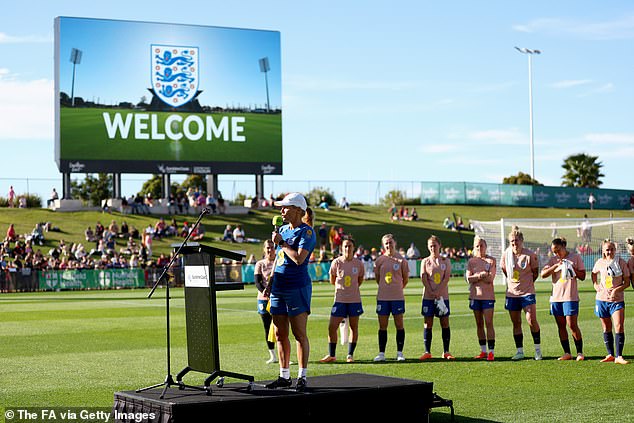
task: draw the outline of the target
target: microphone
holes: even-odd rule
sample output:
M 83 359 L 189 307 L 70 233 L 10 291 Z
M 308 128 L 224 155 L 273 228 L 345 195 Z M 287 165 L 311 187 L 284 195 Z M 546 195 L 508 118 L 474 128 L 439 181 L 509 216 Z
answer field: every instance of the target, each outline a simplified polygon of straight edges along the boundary
M 281 226 L 282 226 L 284 222 L 282 216 L 278 215 L 277 215 L 272 218 L 272 223 L 275 228 L 276 231 L 278 231 L 280 227 Z

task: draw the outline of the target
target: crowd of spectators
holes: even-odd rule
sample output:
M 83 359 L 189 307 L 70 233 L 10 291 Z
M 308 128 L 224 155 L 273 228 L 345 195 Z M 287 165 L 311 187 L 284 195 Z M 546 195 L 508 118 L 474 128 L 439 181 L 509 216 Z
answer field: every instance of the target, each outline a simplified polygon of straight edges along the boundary
M 168 263 L 170 258 L 162 254 L 157 258 L 153 258 L 152 247 L 153 240 L 168 237 L 185 237 L 192 229 L 186 221 L 181 228 L 174 217 L 169 223 L 160 217 L 154 225 L 150 224 L 142 231 L 124 221 L 120 224 L 113 220 L 106 226 L 99 221 L 93 226 L 88 226 L 84 232 L 84 242 L 68 243 L 63 239 L 50 248 L 44 248 L 47 231 L 61 231 L 49 222 L 37 223 L 31 232 L 22 234 L 16 232 L 14 224 L 8 226 L 4 240 L 0 244 L 0 270 L 14 270 L 26 268 L 36 270 L 96 269 L 161 267 Z M 205 234 L 204 225 L 199 225 L 192 232 L 190 239 L 201 240 Z M 125 245 L 117 247 L 117 239 L 125 240 Z

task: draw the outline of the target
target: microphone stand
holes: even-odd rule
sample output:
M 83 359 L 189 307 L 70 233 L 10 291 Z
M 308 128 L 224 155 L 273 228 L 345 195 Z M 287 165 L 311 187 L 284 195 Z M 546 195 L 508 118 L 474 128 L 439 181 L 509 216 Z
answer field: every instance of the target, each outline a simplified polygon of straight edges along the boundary
M 175 382 L 171 372 L 171 357 L 170 353 L 171 349 L 170 328 L 170 310 L 169 279 L 165 283 L 166 291 L 166 349 L 167 355 L 166 359 L 167 374 L 165 379 L 163 382 L 135 390 L 137 393 L 163 386 L 165 386 L 159 398 L 163 399 L 168 388 L 172 386 L 178 386 L 179 384 Z M 163 269 L 161 274 L 155 283 L 147 297 L 149 299 L 150 299 L 161 281 L 165 276 L 180 253 L 181 249 L 186 245 L 191 235 L 199 225 L 202 219 L 205 215 L 209 214 L 210 210 L 206 208 L 203 208 L 197 220 L 190 230 L 181 244 L 175 252 L 170 261 Z

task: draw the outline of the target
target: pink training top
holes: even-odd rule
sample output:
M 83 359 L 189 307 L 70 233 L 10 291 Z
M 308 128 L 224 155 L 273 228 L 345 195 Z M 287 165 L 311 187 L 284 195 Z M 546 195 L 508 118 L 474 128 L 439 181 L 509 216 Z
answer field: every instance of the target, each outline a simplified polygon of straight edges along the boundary
M 363 264 L 357 257 L 347 262 L 344 257 L 339 257 L 332 262 L 330 269 L 330 275 L 335 278 L 335 302 L 348 303 L 361 303 L 361 298 L 359 284 L 359 279 L 363 280 L 364 270 Z
M 265 287 L 268 286 L 270 279 L 274 266 L 275 260 L 269 262 L 266 258 L 256 262 L 254 271 L 254 275 L 262 275 Z M 258 291 L 258 295 L 257 300 L 268 300 L 269 297 Z
M 597 289 L 596 300 L 611 302 L 620 302 L 624 301 L 624 292 L 622 291 L 618 292 L 611 301 L 609 298 L 608 289 L 616 288 L 624 284 L 624 278 L 629 278 L 630 274 L 628 265 L 623 259 L 619 258 L 617 259 L 623 275 L 615 276 L 608 275 L 608 267 L 612 261 L 612 259 L 599 258 L 595 264 L 592 271 L 593 274 L 600 274 L 600 279 L 595 287 Z
M 575 277 L 570 277 L 563 274 L 561 266 L 552 273 L 552 295 L 551 302 L 579 301 L 577 278 Z M 575 269 L 578 271 L 585 270 L 584 262 L 581 256 L 573 252 L 569 252 L 565 259 L 570 261 Z M 552 256 L 545 267 L 551 266 L 562 262 L 558 256 Z
M 466 273 L 467 278 L 485 272 L 489 273 L 482 279 L 480 279 L 475 282 L 470 282 L 469 285 L 470 292 L 469 299 L 486 300 L 495 300 L 495 295 L 493 282 L 496 274 L 496 259 L 487 255 L 484 258 L 480 257 L 473 257 L 468 261 Z
M 424 258 L 421 264 L 421 278 L 424 288 L 423 299 L 435 299 L 442 297 L 446 300 L 449 298 L 448 287 L 451 271 L 451 264 L 449 259 L 441 257 L 436 258 L 429 256 Z
M 537 272 L 539 268 L 539 263 L 536 254 L 527 248 L 523 248 L 519 255 L 513 254 L 514 262 L 513 275 L 506 275 L 507 286 L 506 297 L 520 297 L 531 294 L 535 294 L 535 289 L 533 275 L 533 271 Z M 501 268 L 506 270 L 506 261 L 507 251 L 513 247 L 508 247 L 503 254 L 501 260 Z
M 396 252 L 394 257 L 383 255 L 379 256 L 375 262 L 374 267 L 375 274 L 378 282 L 377 300 L 386 301 L 404 300 L 403 285 L 404 280 L 409 274 L 409 269 L 407 261 L 399 254 Z

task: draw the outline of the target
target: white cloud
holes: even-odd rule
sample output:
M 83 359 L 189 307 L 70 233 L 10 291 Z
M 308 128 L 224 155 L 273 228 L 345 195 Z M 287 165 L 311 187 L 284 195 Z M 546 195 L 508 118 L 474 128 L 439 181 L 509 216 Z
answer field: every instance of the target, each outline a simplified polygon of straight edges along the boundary
M 54 117 L 54 86 L 53 81 L 44 79 L 28 81 L 8 80 L 0 78 L 0 129 L 0 141 L 16 140 L 53 139 Z
M 600 22 L 586 22 L 569 19 L 551 18 L 541 18 L 532 20 L 524 24 L 518 24 L 511 26 L 515 31 L 529 33 L 542 33 L 566 35 L 585 39 L 600 40 L 630 39 L 634 38 L 634 15 L 632 15 L 608 21 Z
M 467 136 L 472 140 L 477 141 L 481 144 L 508 145 L 517 145 L 526 144 L 528 139 L 526 135 L 520 132 L 516 128 L 510 129 L 496 129 L 472 132 Z
M 584 136 L 583 139 L 588 142 L 602 144 L 602 145 L 617 144 L 621 144 L 634 145 L 634 133 L 589 133 Z
M 52 37 L 48 36 L 31 35 L 19 36 L 15 36 L 0 32 L 0 44 L 11 44 L 34 43 L 52 43 L 53 41 Z
M 564 89 L 573 87 L 578 86 L 585 85 L 589 84 L 593 82 L 592 80 L 566 80 L 562 81 L 559 81 L 551 84 L 552 87 L 558 89 Z

